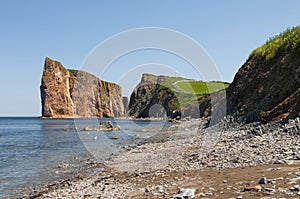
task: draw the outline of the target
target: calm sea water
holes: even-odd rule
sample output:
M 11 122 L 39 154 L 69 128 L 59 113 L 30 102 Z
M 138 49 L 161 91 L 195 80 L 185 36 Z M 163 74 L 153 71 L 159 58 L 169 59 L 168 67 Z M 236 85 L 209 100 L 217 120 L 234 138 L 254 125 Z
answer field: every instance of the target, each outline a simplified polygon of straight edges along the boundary
M 115 124 L 121 125 L 122 131 L 115 131 L 106 133 L 93 131 L 79 131 L 86 126 L 94 126 L 106 119 L 79 119 L 75 120 L 71 119 L 45 119 L 25 117 L 19 118 L 8 118 L 0 117 L 0 198 L 14 198 L 27 191 L 32 187 L 41 186 L 47 183 L 64 178 L 69 172 L 78 169 L 92 159 L 95 161 L 100 162 L 106 158 L 108 158 L 110 154 L 121 150 L 124 145 L 134 145 L 153 134 L 142 131 L 138 129 L 151 128 L 159 128 L 167 124 L 162 121 L 143 121 L 121 120 L 110 120 Z M 109 139 L 113 136 L 117 136 L 120 138 L 116 140 Z

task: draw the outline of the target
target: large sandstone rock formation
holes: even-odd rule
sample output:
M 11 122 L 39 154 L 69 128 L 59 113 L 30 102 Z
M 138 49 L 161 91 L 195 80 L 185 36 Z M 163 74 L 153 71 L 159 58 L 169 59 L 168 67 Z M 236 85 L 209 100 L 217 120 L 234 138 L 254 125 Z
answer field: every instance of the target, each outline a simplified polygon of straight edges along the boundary
M 40 88 L 41 92 L 42 110 L 42 117 L 49 118 L 61 118 L 84 117 L 116 117 L 124 115 L 124 110 L 122 94 L 122 88 L 118 85 L 100 80 L 95 76 L 83 71 L 65 69 L 60 62 L 54 61 L 49 58 L 46 58 L 43 72 L 42 81 Z
M 300 102 L 300 89 L 300 29 L 299 27 L 287 31 L 278 36 L 270 40 L 264 45 L 254 50 L 244 65 L 239 69 L 227 91 L 228 113 L 237 117 L 246 122 L 260 121 L 264 122 L 275 121 L 292 118 L 299 116 Z

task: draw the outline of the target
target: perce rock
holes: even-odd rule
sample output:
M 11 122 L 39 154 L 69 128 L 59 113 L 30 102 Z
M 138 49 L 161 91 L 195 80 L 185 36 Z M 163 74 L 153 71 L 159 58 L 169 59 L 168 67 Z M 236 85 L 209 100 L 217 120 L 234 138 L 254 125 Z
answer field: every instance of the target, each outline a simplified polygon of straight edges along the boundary
M 62 64 L 47 57 L 45 61 L 43 74 L 40 89 L 41 93 L 42 113 L 42 117 L 47 118 L 62 118 L 85 117 L 118 117 L 124 114 L 122 91 L 121 87 L 118 85 L 100 80 L 95 76 L 83 71 L 75 70 L 67 70 Z

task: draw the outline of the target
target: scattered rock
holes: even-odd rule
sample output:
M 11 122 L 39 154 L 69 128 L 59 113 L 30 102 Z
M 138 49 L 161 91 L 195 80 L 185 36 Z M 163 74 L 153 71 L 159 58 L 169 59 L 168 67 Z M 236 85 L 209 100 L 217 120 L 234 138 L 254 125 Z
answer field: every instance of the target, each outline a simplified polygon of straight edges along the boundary
M 177 195 L 174 196 L 173 199 L 179 199 L 190 198 L 194 198 L 195 196 L 195 189 L 185 188 L 187 189 L 180 188 L 177 194 Z
M 110 121 L 103 121 L 105 122 L 101 122 L 99 125 L 99 128 L 108 129 L 114 128 L 113 127 L 112 122 Z
M 121 129 L 122 128 L 118 125 L 117 124 L 113 130 L 116 131 L 120 131 Z
M 56 167 L 66 169 L 67 168 L 71 165 L 67 163 L 63 163 L 61 164 L 60 164 Z
M 295 192 L 299 192 L 300 190 L 299 185 L 295 185 L 295 186 L 290 188 L 291 191 Z
M 283 160 L 277 160 L 273 163 L 276 164 L 284 164 L 287 163 Z
M 264 190 L 270 192 L 274 192 L 277 191 L 273 188 L 271 188 L 265 187 Z
M 84 127 L 84 128 L 80 130 L 82 131 L 92 131 L 93 129 L 89 127 Z
M 112 139 L 116 140 L 120 138 L 117 136 L 112 136 L 111 139 Z
M 156 188 L 156 189 L 159 193 L 163 193 L 164 191 L 163 186 L 162 185 L 158 185 Z
M 78 198 L 82 198 L 84 194 L 92 194 L 91 198 L 124 198 L 124 196 L 141 198 L 139 194 L 144 194 L 146 198 L 172 198 L 172 195 L 165 191 L 174 191 L 175 187 L 182 186 L 183 182 L 194 182 L 196 176 L 191 176 L 189 172 L 190 170 L 213 167 L 209 169 L 222 171 L 222 168 L 242 168 L 248 169 L 252 166 L 267 164 L 271 164 L 276 160 L 287 160 L 296 158 L 300 147 L 300 135 L 294 134 L 290 134 L 291 131 L 280 131 L 286 128 L 282 125 L 278 124 L 249 124 L 240 126 L 238 125 L 224 131 L 212 150 L 206 154 L 202 154 L 198 144 L 202 142 L 202 136 L 206 133 L 217 132 L 215 126 L 204 129 L 200 129 L 201 137 L 189 129 L 196 129 L 195 127 L 187 124 L 192 121 L 198 126 L 203 126 L 200 120 L 192 120 L 179 124 L 172 125 L 172 131 L 165 130 L 167 134 L 172 134 L 169 141 L 157 143 L 156 142 L 135 146 L 129 146 L 125 147 L 122 153 L 113 155 L 109 161 L 105 163 L 110 169 L 112 165 L 118 165 L 121 169 L 128 168 L 133 173 L 124 171 L 125 178 L 111 177 L 100 178 L 89 181 L 89 178 L 83 180 L 75 183 L 70 189 L 62 187 L 57 188 L 47 194 L 48 198 L 67 198 L 62 195 Z M 240 181 L 236 182 L 231 178 L 225 175 L 217 179 L 216 183 L 224 188 L 222 189 L 217 188 L 212 184 L 205 186 L 199 186 L 201 193 L 195 195 L 195 191 L 190 195 L 182 193 L 184 189 L 175 196 L 173 198 L 191 198 L 195 197 L 212 198 L 235 198 L 240 195 L 246 198 L 256 198 L 256 196 L 269 195 L 276 197 L 281 194 L 283 198 L 297 197 L 298 191 L 298 185 L 300 178 L 300 171 L 299 167 L 284 172 L 287 167 L 293 168 L 284 164 L 277 169 L 278 165 L 264 166 L 262 174 L 255 174 L 255 178 L 248 182 Z M 261 135 L 253 134 L 252 129 L 265 129 Z M 183 174 L 171 176 L 168 181 L 164 177 L 175 171 Z M 300 124 L 292 120 L 287 123 L 300 127 Z M 257 179 L 264 183 L 255 186 Z M 157 167 L 158 171 L 153 172 L 153 165 Z M 57 174 L 62 174 L 64 171 L 58 169 Z M 265 177 L 260 179 L 261 175 L 275 179 L 268 179 Z M 144 180 L 146 185 L 139 186 Z M 99 183 L 92 183 L 99 179 Z M 168 162 L 167 159 L 172 159 L 172 162 Z M 298 165 L 298 160 L 293 163 Z M 287 186 L 281 187 L 283 183 Z M 272 173 L 279 173 L 279 176 Z M 250 147 L 254 145 L 258 148 Z M 274 184 L 276 181 L 276 191 Z M 205 180 L 204 176 L 201 180 Z
M 268 182 L 266 178 L 264 176 L 263 179 L 262 177 L 258 183 L 259 184 L 267 184 Z
M 259 185 L 255 186 L 245 187 L 243 191 L 245 192 L 250 191 L 258 192 L 261 191 L 262 187 Z
M 294 177 L 296 178 L 292 178 L 288 181 L 291 182 L 295 182 L 295 183 L 300 180 L 300 177 Z

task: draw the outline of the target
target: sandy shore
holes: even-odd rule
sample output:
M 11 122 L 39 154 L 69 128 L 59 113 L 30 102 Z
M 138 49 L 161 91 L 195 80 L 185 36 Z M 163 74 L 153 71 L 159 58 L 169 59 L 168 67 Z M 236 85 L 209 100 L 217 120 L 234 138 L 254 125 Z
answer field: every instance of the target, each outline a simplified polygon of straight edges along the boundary
M 194 198 L 300 198 L 300 192 L 300 119 L 298 118 L 285 124 L 269 124 L 265 125 L 257 124 L 242 125 L 225 123 L 204 129 L 205 121 L 197 120 L 185 121 L 173 126 L 160 130 L 143 145 L 132 147 L 126 147 L 124 151 L 114 155 L 102 164 L 96 165 L 100 172 L 88 177 L 70 179 L 60 183 L 51 185 L 23 197 L 26 198 L 174 198 L 180 188 L 195 189 Z M 265 176 L 265 184 L 257 183 Z

